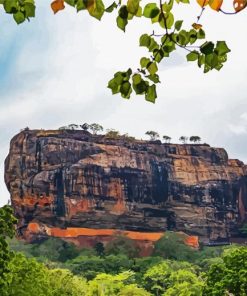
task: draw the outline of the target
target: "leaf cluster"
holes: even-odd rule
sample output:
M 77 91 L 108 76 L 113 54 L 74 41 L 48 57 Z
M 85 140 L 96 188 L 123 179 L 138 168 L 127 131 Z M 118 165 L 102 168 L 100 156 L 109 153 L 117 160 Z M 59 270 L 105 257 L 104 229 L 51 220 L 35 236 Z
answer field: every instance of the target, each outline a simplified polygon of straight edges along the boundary
M 206 73 L 210 71 L 211 70 L 215 69 L 219 71 L 223 66 L 223 65 L 227 60 L 227 55 L 230 51 L 225 41 L 217 41 L 216 45 L 212 42 L 206 42 L 200 46 L 199 51 L 194 50 L 187 55 L 187 61 L 197 61 L 199 67 L 205 66 L 204 67 L 204 73 Z
M 146 101 L 154 103 L 157 97 L 157 85 L 160 81 L 158 70 L 159 64 L 169 57 L 172 53 L 180 48 L 184 49 L 187 53 L 186 58 L 188 62 L 195 61 L 199 68 L 203 68 L 203 72 L 206 73 L 212 70 L 220 70 L 227 60 L 227 56 L 230 51 L 225 41 L 220 41 L 214 42 L 206 40 L 206 36 L 201 24 L 197 23 L 193 23 L 190 29 L 182 28 L 183 24 L 183 20 L 176 20 L 174 13 L 174 6 L 180 4 L 189 4 L 190 0 L 171 0 L 147 3 L 142 6 L 140 0 L 126 0 L 123 4 L 121 0 L 115 1 L 107 7 L 103 0 L 55 0 L 51 3 L 51 7 L 54 13 L 63 10 L 66 4 L 75 8 L 77 12 L 81 11 L 85 11 L 92 17 L 101 20 L 104 14 L 116 12 L 116 24 L 118 28 L 125 32 L 129 22 L 137 17 L 141 17 L 149 20 L 153 26 L 158 27 L 161 33 L 156 35 L 153 29 L 152 35 L 145 33 L 140 36 L 139 43 L 140 47 L 146 47 L 150 55 L 140 59 L 140 66 L 135 71 L 130 68 L 125 71 L 119 71 L 115 73 L 113 78 L 108 82 L 108 88 L 112 90 L 112 94 L 120 94 L 124 99 L 129 99 L 133 93 L 144 96 Z M 19 24 L 35 16 L 35 4 L 34 0 L 0 0 L 0 5 L 3 5 L 5 12 L 12 15 L 17 24 Z M 198 4 L 202 7 L 202 11 L 197 22 L 208 4 L 213 10 L 222 12 L 228 14 L 222 10 L 223 0 L 197 0 Z M 238 13 L 247 7 L 247 0 L 233 0 L 234 13 Z M 201 38 L 204 43 L 199 43 Z
M 16 218 L 13 215 L 13 209 L 9 206 L 7 205 L 1 208 L 0 209 L 0 291 L 8 284 L 9 266 L 9 262 L 11 259 L 13 255 L 13 253 L 9 248 L 8 244 L 6 240 L 7 238 L 11 238 L 13 237 L 15 233 L 15 229 L 14 227 L 17 222 Z
M 186 56 L 187 61 L 196 61 L 199 68 L 203 66 L 204 74 L 214 69 L 219 71 L 227 60 L 227 55 L 230 51 L 225 41 L 217 41 L 216 45 L 210 41 L 205 41 L 201 44 L 197 44 L 201 40 L 205 40 L 206 34 L 199 24 L 193 24 L 191 29 L 187 30 L 183 29 L 183 20 L 176 20 L 172 12 L 175 0 L 171 0 L 163 3 L 161 1 L 159 6 L 155 3 L 150 3 L 146 4 L 143 10 L 142 16 L 151 20 L 152 24 L 158 23 L 161 29 L 165 33 L 157 35 L 153 32 L 152 34 L 142 34 L 139 39 L 139 47 L 146 47 L 151 56 L 140 58 L 140 67 L 134 72 L 130 67 L 127 71 L 115 73 L 114 77 L 109 81 L 108 86 L 114 94 L 120 93 L 123 98 L 129 99 L 133 91 L 137 95 L 144 95 L 147 101 L 154 103 L 157 97 L 156 85 L 161 82 L 158 73 L 158 64 L 165 59 L 170 57 L 171 53 L 181 48 L 189 52 Z M 120 27 L 124 32 L 129 18 L 127 5 L 124 11 L 121 15 L 122 19 L 125 15 L 125 22 L 121 20 L 122 27 Z M 189 3 L 189 1 L 178 1 L 176 3 Z M 139 5 L 138 11 L 141 9 Z
M 35 4 L 34 0 L 0 0 L 0 4 L 2 4 L 4 9 L 6 13 L 14 15 L 13 16 L 13 17 L 17 24 L 23 23 L 25 20 L 29 20 L 30 18 L 35 17 Z

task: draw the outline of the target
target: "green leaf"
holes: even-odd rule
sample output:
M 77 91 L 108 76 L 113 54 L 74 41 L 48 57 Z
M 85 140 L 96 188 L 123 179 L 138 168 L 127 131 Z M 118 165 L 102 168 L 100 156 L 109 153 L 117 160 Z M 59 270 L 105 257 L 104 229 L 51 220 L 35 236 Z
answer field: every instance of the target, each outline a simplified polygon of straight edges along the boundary
M 189 61 L 194 61 L 198 60 L 199 54 L 197 51 L 192 51 L 194 52 L 190 52 L 186 57 L 188 62 Z
M 148 86 L 146 82 L 143 80 L 141 80 L 141 82 L 137 84 L 133 84 L 133 88 L 137 95 L 139 95 L 144 94 L 147 90 Z
M 173 27 L 174 21 L 174 17 L 172 13 L 170 11 L 169 13 L 166 13 L 165 17 L 166 15 L 166 20 L 167 28 L 170 29 L 171 29 L 172 25 Z
M 174 1 L 175 0 L 171 0 L 167 3 L 166 1 L 162 6 L 162 8 L 164 12 L 170 12 L 173 7 Z
M 159 14 L 159 18 L 158 21 L 160 26 L 165 29 L 165 25 L 164 18 L 162 14 Z
M 159 15 L 159 23 L 162 28 L 166 28 L 167 25 L 167 29 L 171 29 L 172 25 L 173 27 L 174 21 L 174 17 L 172 13 L 167 13 L 165 14 L 166 24 L 164 18 L 162 14 Z
M 137 12 L 135 15 L 137 17 L 142 17 L 142 8 L 140 5 Z
M 144 34 L 140 36 L 139 42 L 139 46 L 144 46 L 149 48 L 151 42 L 151 38 L 148 34 Z
M 147 69 L 151 75 L 155 74 L 158 70 L 156 62 L 153 62 L 149 65 L 148 65 Z
M 111 79 L 108 83 L 108 86 L 106 86 L 112 90 L 112 94 L 115 94 L 119 92 L 120 88 L 120 86 L 117 82 L 115 78 Z
M 215 49 L 219 56 L 223 56 L 231 51 L 228 47 L 225 41 L 217 41 L 216 47 Z
M 125 82 L 121 85 L 120 90 L 122 97 L 125 98 L 129 99 L 130 97 L 130 95 L 132 92 L 131 84 L 127 81 Z
M 110 6 L 105 9 L 106 12 L 111 13 L 116 7 L 117 9 L 117 5 L 116 2 L 113 2 Z
M 206 64 L 211 68 L 213 69 L 214 68 L 218 65 L 218 56 L 214 53 L 210 54 L 207 54 L 205 57 L 205 64 Z
M 108 88 L 110 88 L 111 89 L 113 94 L 115 94 L 121 91 L 124 95 L 126 95 L 125 90 L 126 92 L 126 84 L 124 83 L 128 82 L 129 84 L 129 79 L 132 73 L 132 71 L 133 70 L 129 69 L 125 72 L 117 72 L 114 74 L 114 78 L 109 81 L 108 84 Z
M 30 3 L 25 3 L 24 6 L 25 12 L 25 16 L 28 17 L 35 17 L 35 5 L 34 5 Z
M 153 52 L 153 54 L 155 61 L 159 63 L 163 58 L 164 57 L 164 53 L 162 49 L 155 49 Z
M 199 55 L 198 60 L 198 67 L 202 68 L 201 67 L 204 63 L 205 65 L 205 55 Z
M 159 48 L 159 46 L 157 42 L 156 42 L 154 38 L 150 37 L 151 39 L 151 41 L 148 48 L 150 52 L 155 51 L 153 50 Z
M 15 20 L 17 24 L 19 24 L 25 21 L 25 15 L 21 12 L 20 11 L 18 12 L 13 15 L 14 19 Z
M 211 69 L 206 63 L 204 66 L 204 73 L 206 73 L 210 71 Z
M 205 42 L 202 46 L 201 44 L 200 50 L 203 54 L 207 55 L 212 53 L 214 49 L 214 43 L 210 42 Z
M 158 8 L 156 3 L 148 3 L 144 8 L 143 15 L 148 18 L 154 18 L 158 15 L 160 11 L 159 8 Z
M 175 28 L 178 32 L 181 28 L 183 23 L 183 20 L 179 20 L 175 22 Z
M 6 1 L 6 0 L 5 1 L 3 5 L 6 13 L 17 13 L 18 11 L 17 1 L 15 0 L 10 0 Z
M 193 29 L 192 28 L 189 32 L 189 40 L 190 44 L 192 44 L 196 42 L 197 40 L 197 31 Z
M 95 17 L 96 19 L 101 20 L 102 17 L 105 11 L 105 7 L 103 2 L 101 1 L 103 0 L 84 0 L 84 5 L 85 3 L 86 8 L 91 16 Z
M 203 29 L 199 29 L 199 31 L 197 33 L 197 38 L 200 39 L 205 39 L 206 36 L 204 30 Z
M 150 75 L 146 76 L 147 78 L 151 80 L 151 81 L 155 83 L 159 83 L 160 82 L 159 77 L 157 74 L 152 74 L 154 75 Z
M 218 58 L 219 62 L 223 63 L 227 61 L 227 54 L 223 55 L 218 55 Z
M 75 7 L 76 1 L 74 0 L 65 0 L 65 2 L 69 5 L 73 7 Z
M 220 71 L 223 66 L 223 64 L 219 63 L 215 66 L 215 69 L 218 71 Z
M 134 74 L 132 77 L 133 84 L 135 85 L 139 84 L 142 80 L 141 75 L 139 74 Z
M 125 32 L 125 28 L 128 23 L 128 20 L 126 19 L 121 18 L 123 17 L 118 16 L 116 20 L 117 24 L 118 27 Z
M 159 22 L 159 20 L 160 14 L 156 14 L 158 15 L 151 19 L 152 24 L 153 23 L 155 23 Z
M 134 16 L 134 14 L 128 13 L 128 18 L 126 19 L 131 20 L 132 20 Z
M 130 68 L 125 72 L 124 73 L 128 79 L 128 81 L 132 73 L 132 69 Z
M 184 30 L 181 30 L 178 34 L 177 38 L 177 42 L 181 45 L 185 46 L 186 45 L 190 42 L 189 41 L 190 36 L 188 32 Z
M 147 65 L 151 62 L 150 59 L 146 58 L 147 57 L 142 57 L 140 60 L 140 64 L 142 68 L 146 68 Z
M 123 74 L 123 73 L 119 71 L 120 72 L 115 73 L 114 76 L 115 82 L 119 85 L 121 85 L 124 79 Z
M 176 47 L 175 42 L 171 41 L 170 38 L 166 38 L 166 36 L 162 37 L 162 49 L 164 52 L 164 56 L 168 57 L 170 53 L 176 49 Z
M 86 8 L 85 4 L 84 4 L 83 0 L 78 0 L 76 4 L 77 13 L 78 12 L 82 10 L 85 10 Z
M 126 19 L 128 18 L 128 12 L 127 7 L 128 6 L 124 5 L 122 6 L 121 6 L 118 13 L 121 18 Z
M 140 0 L 128 0 L 127 3 L 127 8 L 128 12 L 129 12 L 134 15 L 138 12 L 139 6 L 139 4 Z
M 145 95 L 145 99 L 150 102 L 155 103 L 155 99 L 157 98 L 156 87 L 156 85 L 154 84 L 150 86 L 149 86 Z

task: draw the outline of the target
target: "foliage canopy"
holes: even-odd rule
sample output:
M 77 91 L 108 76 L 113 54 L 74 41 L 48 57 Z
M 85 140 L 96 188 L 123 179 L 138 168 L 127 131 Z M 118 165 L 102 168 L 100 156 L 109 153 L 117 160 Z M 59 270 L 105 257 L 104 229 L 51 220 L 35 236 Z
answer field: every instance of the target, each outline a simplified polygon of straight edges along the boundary
M 6 206 L 0 209 L 0 295 L 7 296 L 69 296 L 152 296 L 221 296 L 225 295 L 246 296 L 247 286 L 247 248 L 243 246 L 233 246 L 222 248 L 206 248 L 205 250 L 188 252 L 188 250 L 182 247 L 182 237 L 170 232 L 167 241 L 163 238 L 155 244 L 155 252 L 163 257 L 157 257 L 156 253 L 152 257 L 140 258 L 133 258 L 133 245 L 122 237 L 116 237 L 113 244 L 106 245 L 106 251 L 115 255 L 109 255 L 99 252 L 100 257 L 96 256 L 96 250 L 88 250 L 76 251 L 59 239 L 51 239 L 44 242 L 38 247 L 27 248 L 32 255 L 41 256 L 36 258 L 46 263 L 39 262 L 34 258 L 28 258 L 23 254 L 11 251 L 6 238 L 13 236 L 16 220 L 10 207 Z M 24 251 L 23 243 L 19 242 L 20 249 Z M 205 268 L 205 260 L 212 259 Z M 69 248 L 68 256 L 63 252 Z M 17 242 L 14 249 L 18 250 Z M 196 259 L 199 265 L 193 263 Z M 201 265 L 204 269 L 202 273 Z M 71 251 L 73 255 L 71 260 Z
M 133 92 L 138 95 L 144 95 L 147 101 L 154 103 L 157 97 L 156 86 L 160 81 L 158 73 L 158 66 L 160 62 L 168 58 L 174 52 L 180 48 L 184 49 L 186 53 L 186 60 L 189 62 L 196 62 L 198 66 L 203 69 L 204 73 L 214 70 L 219 71 L 227 60 L 227 56 L 230 51 L 225 41 L 222 40 L 214 42 L 207 40 L 205 32 L 199 22 L 204 11 L 208 6 L 215 11 L 227 14 L 236 14 L 246 8 L 247 4 L 247 0 L 231 0 L 233 3 L 233 11 L 228 13 L 223 10 L 223 0 L 196 0 L 202 9 L 201 13 L 197 18 L 197 22 L 192 24 L 190 28 L 183 27 L 183 19 L 176 19 L 174 13 L 174 7 L 178 4 L 189 4 L 191 0 L 160 0 L 142 5 L 140 0 L 115 1 L 107 8 L 103 0 L 56 0 L 51 3 L 51 7 L 54 13 L 61 11 L 68 5 L 73 7 L 78 11 L 87 11 L 90 16 L 100 20 L 105 13 L 116 13 L 116 24 L 124 33 L 129 22 L 136 18 L 145 18 L 151 21 L 152 28 L 158 26 L 162 33 L 157 35 L 153 29 L 152 34 L 142 34 L 139 39 L 139 46 L 147 48 L 148 56 L 140 57 L 140 65 L 138 69 L 134 70 L 130 68 L 124 71 L 119 71 L 115 73 L 113 78 L 108 82 L 108 86 L 114 95 L 120 93 L 123 98 L 129 99 Z M 2 5 L 6 13 L 11 14 L 18 25 L 35 16 L 35 0 L 0 0 L 0 5 Z M 101 131 L 97 128 L 94 132 Z

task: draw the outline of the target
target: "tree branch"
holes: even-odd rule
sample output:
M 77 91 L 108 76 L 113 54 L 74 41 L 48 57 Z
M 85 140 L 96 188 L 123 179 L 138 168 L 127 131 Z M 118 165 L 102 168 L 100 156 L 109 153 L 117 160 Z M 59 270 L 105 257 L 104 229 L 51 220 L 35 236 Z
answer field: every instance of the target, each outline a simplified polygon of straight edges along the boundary
M 168 34 L 167 22 L 166 18 L 164 14 L 162 4 L 163 6 L 162 1 L 163 0 L 160 0 L 160 14 L 164 21 L 165 31 L 166 29 L 166 34 Z

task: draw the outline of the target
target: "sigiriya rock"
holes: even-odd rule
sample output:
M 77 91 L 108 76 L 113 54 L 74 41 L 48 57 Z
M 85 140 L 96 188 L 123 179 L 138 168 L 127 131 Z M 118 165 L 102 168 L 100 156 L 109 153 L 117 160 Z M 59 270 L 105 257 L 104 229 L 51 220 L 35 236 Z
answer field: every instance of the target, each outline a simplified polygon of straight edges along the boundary
M 107 236 L 116 231 L 121 231 L 136 238 L 154 240 L 167 230 L 181 231 L 205 240 L 222 240 L 240 236 L 239 228 L 247 221 L 247 166 L 239 160 L 229 159 L 226 151 L 221 148 L 213 148 L 206 144 L 163 144 L 159 141 L 134 140 L 128 137 L 110 138 L 105 135 L 93 135 L 86 131 L 60 130 L 25 130 L 16 135 L 11 141 L 9 154 L 5 162 L 5 181 L 11 196 L 11 202 L 19 220 L 18 227 L 18 234 L 27 239 L 51 235 L 82 239 L 86 236 Z

